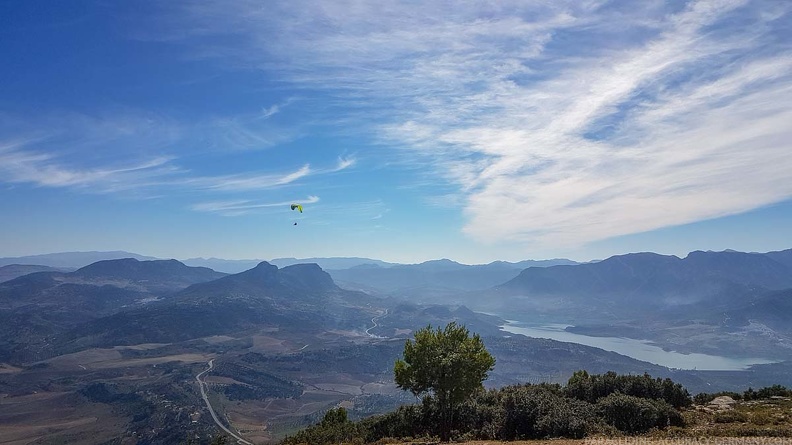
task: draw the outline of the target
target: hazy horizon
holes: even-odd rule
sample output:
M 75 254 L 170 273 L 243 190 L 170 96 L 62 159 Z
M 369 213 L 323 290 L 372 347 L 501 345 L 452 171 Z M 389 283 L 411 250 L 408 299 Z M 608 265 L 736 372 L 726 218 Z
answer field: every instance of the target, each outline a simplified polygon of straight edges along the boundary
M 0 252 L 0 259 L 23 257 L 30 257 L 67 254 L 95 254 L 123 252 L 144 257 L 150 257 L 160 260 L 174 259 L 180 261 L 200 260 L 237 261 L 241 262 L 248 261 L 268 261 L 291 259 L 299 260 L 306 259 L 347 259 L 356 258 L 376 260 L 388 263 L 408 265 L 413 264 L 419 264 L 432 261 L 449 260 L 464 265 L 484 265 L 499 261 L 517 263 L 521 261 L 541 261 L 568 260 L 580 263 L 585 263 L 605 260 L 613 256 L 617 256 L 641 253 L 653 253 L 666 256 L 675 256 L 681 259 L 685 258 L 690 254 L 697 251 L 716 252 L 734 251 L 742 253 L 761 254 L 792 249 L 792 247 L 781 247 L 763 251 L 744 251 L 728 248 L 720 250 L 702 249 L 692 250 L 682 254 L 666 254 L 658 252 L 646 251 L 622 252 L 600 258 L 594 258 L 586 260 L 579 260 L 572 258 L 525 258 L 511 261 L 509 260 L 497 259 L 485 262 L 466 262 L 446 257 L 437 257 L 411 262 L 392 261 L 386 258 L 371 256 L 312 256 L 302 257 L 286 256 L 251 258 L 196 257 L 180 257 L 165 255 L 161 256 L 138 252 L 119 249 L 104 251 L 77 251 L 37 253 L 26 255 L 4 255 Z

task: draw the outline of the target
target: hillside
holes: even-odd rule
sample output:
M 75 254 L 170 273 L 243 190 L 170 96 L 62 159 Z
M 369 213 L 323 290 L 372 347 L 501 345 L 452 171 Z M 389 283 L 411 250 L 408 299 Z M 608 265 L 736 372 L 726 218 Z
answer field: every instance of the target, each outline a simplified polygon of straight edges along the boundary
M 14 264 L 9 264 L 11 265 L 0 266 L 0 283 L 28 274 L 38 272 L 64 272 L 68 270 L 47 266 Z
M 548 267 L 560 264 L 575 264 L 568 260 L 523 261 L 516 263 L 499 261 L 484 265 L 465 265 L 446 259 L 423 262 L 419 264 L 382 266 L 373 264 L 344 269 L 328 271 L 338 283 L 344 287 L 372 292 L 379 294 L 406 298 L 415 302 L 453 302 L 453 298 L 461 292 L 486 289 L 515 278 L 526 267 Z M 452 300 L 444 300 L 448 296 Z
M 66 333 L 61 339 L 61 347 L 68 349 L 78 345 L 106 345 L 177 342 L 211 335 L 230 334 L 249 329 L 261 329 L 269 327 L 306 332 L 335 328 L 344 329 L 362 328 L 375 313 L 366 308 L 375 300 L 364 294 L 342 290 L 335 285 L 330 276 L 315 264 L 303 264 L 279 268 L 266 262 L 261 263 L 247 271 L 192 285 L 164 299 L 136 308 L 131 308 L 85 324 Z
M 37 272 L 18 277 L 0 284 L 0 344 L 0 360 L 24 361 L 46 358 L 56 354 L 65 332 L 78 326 L 135 306 L 143 306 L 152 301 L 163 298 L 194 283 L 216 279 L 226 275 L 204 268 L 191 268 L 173 260 L 141 261 L 129 258 L 125 259 L 100 261 L 72 272 Z
M 529 268 L 523 271 L 515 278 L 495 288 L 496 292 L 505 295 L 563 296 L 572 298 L 602 301 L 607 298 L 609 303 L 658 306 L 690 304 L 714 298 L 722 298 L 754 293 L 761 290 L 778 290 L 792 287 L 792 269 L 768 255 L 733 252 L 698 252 L 691 253 L 683 259 L 673 256 L 644 253 L 615 256 L 597 263 L 569 266 L 557 266 L 546 268 Z

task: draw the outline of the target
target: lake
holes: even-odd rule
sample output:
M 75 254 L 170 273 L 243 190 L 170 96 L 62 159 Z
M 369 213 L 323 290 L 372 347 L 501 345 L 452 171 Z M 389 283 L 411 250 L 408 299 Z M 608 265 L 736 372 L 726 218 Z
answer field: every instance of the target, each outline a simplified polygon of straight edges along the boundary
M 754 364 L 774 363 L 776 361 L 758 358 L 734 358 L 694 353 L 687 354 L 671 351 L 666 351 L 649 341 L 625 338 L 609 337 L 593 337 L 564 331 L 571 325 L 559 324 L 532 325 L 515 321 L 507 320 L 507 324 L 501 326 L 502 330 L 509 333 L 526 335 L 530 337 L 550 339 L 560 341 L 580 344 L 618 353 L 636 359 L 671 368 L 683 369 L 712 370 L 743 370 Z

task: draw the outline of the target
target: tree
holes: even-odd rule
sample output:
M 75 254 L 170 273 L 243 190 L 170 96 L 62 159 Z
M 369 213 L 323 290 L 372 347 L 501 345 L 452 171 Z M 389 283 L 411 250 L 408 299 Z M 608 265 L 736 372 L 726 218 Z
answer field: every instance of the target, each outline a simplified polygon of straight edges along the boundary
M 418 396 L 425 393 L 432 393 L 436 397 L 440 410 L 441 440 L 448 441 L 450 436 L 451 417 L 454 407 L 469 397 L 477 390 L 483 387 L 482 383 L 487 377 L 487 373 L 494 368 L 495 360 L 485 347 L 478 334 L 471 336 L 464 326 L 451 322 L 443 329 L 433 330 L 430 325 L 416 332 L 414 341 L 406 341 L 402 360 L 397 360 L 394 367 L 395 379 L 397 386 Z

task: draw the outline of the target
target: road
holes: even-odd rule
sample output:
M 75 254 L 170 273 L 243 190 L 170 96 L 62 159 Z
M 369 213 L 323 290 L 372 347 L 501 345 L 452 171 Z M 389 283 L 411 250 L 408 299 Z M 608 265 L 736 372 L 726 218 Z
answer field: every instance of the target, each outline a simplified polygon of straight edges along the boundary
M 237 439 L 237 443 L 242 443 L 248 445 L 254 445 L 254 444 L 244 439 L 224 426 L 219 419 L 211 404 L 207 395 L 206 383 L 201 379 L 207 372 L 212 371 L 214 359 L 208 361 L 208 368 L 196 375 L 196 379 L 199 385 L 202 397 L 214 421 L 220 428 L 233 437 Z
M 377 327 L 378 327 L 377 320 L 386 316 L 389 310 L 385 309 L 385 311 L 381 314 L 376 316 L 371 319 L 373 326 L 365 330 L 366 334 L 373 338 L 387 338 L 385 337 L 380 336 L 373 334 L 372 335 L 369 331 Z

